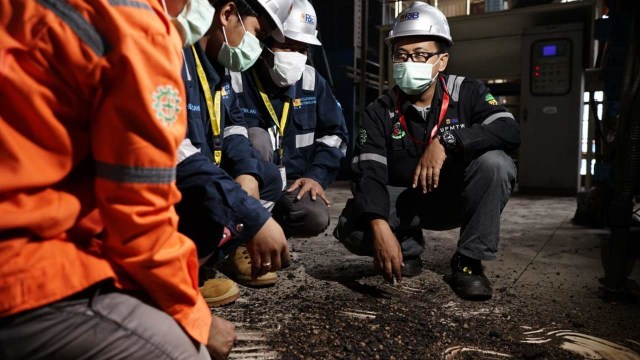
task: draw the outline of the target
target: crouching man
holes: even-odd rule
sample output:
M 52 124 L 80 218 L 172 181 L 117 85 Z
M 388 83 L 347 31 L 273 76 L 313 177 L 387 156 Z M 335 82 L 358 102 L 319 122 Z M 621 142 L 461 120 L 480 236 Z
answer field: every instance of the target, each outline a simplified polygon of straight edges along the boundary
M 446 68 L 449 57 L 448 50 L 453 44 L 446 18 L 439 10 L 425 3 L 415 2 L 397 17 L 386 41 L 391 48 L 395 86 L 368 106 L 358 130 L 352 168 L 352 191 L 355 197 L 347 203 L 334 234 L 349 250 L 357 254 L 373 256 L 376 268 L 389 280 L 418 275 L 422 268 L 420 257 L 425 245 L 421 229 L 443 230 L 461 227 L 457 250 L 451 260 L 452 273 L 451 286 L 458 296 L 466 299 L 485 300 L 492 297 L 492 285 L 484 274 L 481 261 L 495 259 L 498 250 L 500 215 L 508 200 L 516 173 L 515 165 L 507 152 L 517 149 L 520 142 L 519 128 L 512 114 L 499 104 L 481 82 L 460 76 L 441 74 Z

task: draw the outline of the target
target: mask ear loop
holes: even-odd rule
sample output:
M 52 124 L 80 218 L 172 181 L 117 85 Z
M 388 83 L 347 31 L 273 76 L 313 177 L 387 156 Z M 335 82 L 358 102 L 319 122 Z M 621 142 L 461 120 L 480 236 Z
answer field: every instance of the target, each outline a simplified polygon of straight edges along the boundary
M 264 64 L 267 68 L 267 69 L 271 69 L 275 68 L 276 64 L 275 63 L 276 54 L 274 54 L 268 46 L 263 47 L 268 50 L 273 56 L 274 62 L 273 67 L 269 66 L 268 62 L 267 64 L 267 59 L 261 54 L 260 53 L 260 58 Z
M 237 8 L 236 7 L 237 15 L 245 34 L 247 32 L 242 20 L 242 18 Z M 227 44 L 229 44 L 225 29 L 224 25 L 222 28 L 223 32 L 224 39 Z
M 187 77 L 187 80 L 190 82 L 192 79 L 189 71 L 188 66 L 184 66 Z M 184 52 L 184 48 L 180 51 L 182 51 L 183 63 L 186 64 L 186 57 Z
M 247 32 L 242 20 L 242 16 L 240 15 L 238 10 L 237 9 L 236 7 L 237 13 L 237 15 L 240 22 L 242 26 L 245 33 L 246 35 L 246 31 Z
M 163 8 L 165 12 L 165 14 L 171 18 L 171 16 L 168 12 L 167 6 L 165 0 L 160 1 L 162 2 Z M 184 66 L 185 71 L 187 76 L 187 80 L 190 81 L 192 80 L 187 66 Z M 181 51 L 183 59 L 183 63 L 186 64 L 186 57 L 184 51 L 184 47 Z M 185 4 L 186 7 L 189 4 Z
M 238 11 L 238 18 L 242 26 L 245 33 L 245 34 L 248 33 L 248 32 L 245 27 L 243 22 L 242 17 L 239 13 Z M 258 40 L 263 47 L 267 47 L 262 43 L 263 42 L 258 39 Z
M 225 43 L 229 44 L 228 41 L 228 39 L 226 33 L 225 28 L 223 25 L 222 30 Z
M 449 91 L 449 90 L 446 85 L 443 78 L 442 82 L 443 88 L 445 92 L 450 96 L 448 97 L 452 97 L 452 95 Z M 438 54 L 440 55 L 437 60 L 433 65 L 437 64 L 442 58 L 443 54 Z M 441 74 L 438 71 L 437 77 L 439 78 Z M 437 82 L 437 79 L 436 80 Z
M 269 66 L 265 57 L 261 54 L 260 57 L 264 63 L 267 67 L 267 68 L 274 69 L 275 67 L 275 58 L 276 58 L 275 54 L 269 47 L 265 46 L 264 45 L 264 49 L 265 49 L 272 54 L 274 61 L 274 65 L 273 67 Z

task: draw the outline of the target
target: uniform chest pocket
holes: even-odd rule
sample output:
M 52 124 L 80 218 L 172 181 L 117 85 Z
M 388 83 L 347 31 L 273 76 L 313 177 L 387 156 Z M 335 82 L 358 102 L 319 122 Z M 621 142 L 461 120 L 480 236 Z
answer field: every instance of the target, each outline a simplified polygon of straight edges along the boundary
M 291 118 L 297 130 L 307 132 L 308 130 L 315 131 L 316 125 L 316 114 L 315 109 L 306 108 L 302 107 L 304 108 L 298 109 L 292 108 L 292 114 Z
M 304 109 L 295 109 L 291 117 L 292 124 L 288 125 L 287 132 L 291 138 L 290 137 L 291 144 L 295 146 L 296 152 L 298 154 L 302 154 L 310 150 L 314 142 L 316 123 L 316 114 L 315 110 L 302 108 Z

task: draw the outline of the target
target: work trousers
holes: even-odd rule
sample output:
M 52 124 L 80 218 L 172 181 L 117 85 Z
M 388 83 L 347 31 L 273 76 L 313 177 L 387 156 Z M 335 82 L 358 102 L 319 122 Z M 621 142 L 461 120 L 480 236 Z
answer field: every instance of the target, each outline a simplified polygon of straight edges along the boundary
M 31 360 L 44 359 L 50 360 L 59 359 L 125 359 L 130 360 L 141 359 L 174 360 L 211 359 L 205 347 L 191 339 L 173 318 L 164 312 L 143 302 L 134 296 L 119 291 L 110 286 L 97 285 L 72 296 L 39 308 L 26 311 L 0 319 L 0 359 L 27 359 Z
M 461 227 L 457 250 L 464 255 L 479 260 L 492 260 L 496 258 L 498 249 L 500 226 L 500 216 L 509 198 L 516 176 L 516 169 L 513 160 L 501 150 L 487 152 L 468 162 L 452 157 L 447 158 L 441 170 L 438 188 L 426 194 L 422 193 L 420 186 L 416 189 L 410 188 L 388 186 L 390 201 L 390 209 L 389 224 L 401 245 L 403 257 L 418 257 L 424 250 L 425 244 L 421 229 L 434 230 L 448 230 Z M 370 225 L 353 211 L 352 200 L 349 200 L 339 219 L 334 235 L 353 253 L 370 257 L 373 253 Z
M 296 199 L 298 189 L 290 193 L 283 191 L 276 202 L 272 212 L 272 216 L 280 225 L 283 229 L 287 237 L 311 237 L 316 236 L 323 232 L 328 226 L 330 221 L 329 209 L 322 199 L 318 197 L 314 200 L 312 200 L 309 193 L 305 194 L 300 200 Z M 262 160 L 273 163 L 274 159 L 274 151 L 270 136 L 266 130 L 258 127 L 249 128 L 248 134 L 253 146 L 261 156 Z M 294 182 L 288 181 L 285 190 Z

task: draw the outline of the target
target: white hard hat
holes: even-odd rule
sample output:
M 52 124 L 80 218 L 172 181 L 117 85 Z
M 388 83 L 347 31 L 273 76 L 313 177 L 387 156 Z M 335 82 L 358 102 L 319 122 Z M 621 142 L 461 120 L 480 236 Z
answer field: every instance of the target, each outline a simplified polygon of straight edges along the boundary
M 291 39 L 305 43 L 315 45 L 321 45 L 321 42 L 317 38 L 317 29 L 316 31 L 317 21 L 316 13 L 311 3 L 307 0 L 294 0 L 293 7 L 289 16 L 284 23 L 284 36 Z
M 284 21 L 288 18 L 292 8 L 293 0 L 257 0 L 258 3 L 266 10 L 276 26 L 271 35 L 279 42 L 284 42 L 283 25 Z
M 432 36 L 446 40 L 449 46 L 454 45 L 450 33 L 448 22 L 444 14 L 436 8 L 424 2 L 416 1 L 410 5 L 410 7 L 401 12 L 395 20 L 389 35 L 385 40 L 387 45 L 391 46 L 394 40 L 401 37 L 412 36 Z

